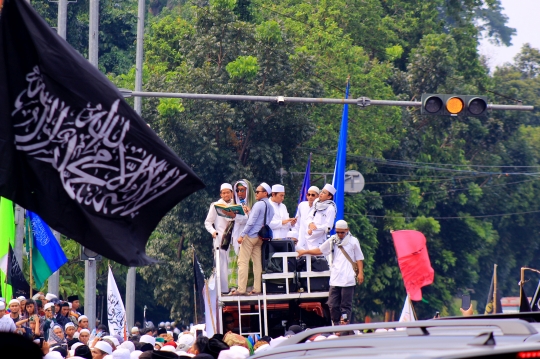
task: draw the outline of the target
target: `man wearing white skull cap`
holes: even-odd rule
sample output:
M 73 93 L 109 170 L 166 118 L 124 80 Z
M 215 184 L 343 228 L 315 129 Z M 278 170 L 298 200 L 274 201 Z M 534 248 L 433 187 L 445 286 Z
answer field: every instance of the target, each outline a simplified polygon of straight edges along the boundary
M 333 228 L 337 209 L 333 199 L 336 190 L 331 184 L 326 184 L 321 192 L 320 192 L 318 200 L 315 201 L 307 219 L 308 224 L 305 236 L 306 245 L 307 249 L 313 249 L 318 247 L 326 241 L 328 232 Z
M 362 284 L 364 280 L 363 267 L 363 261 L 364 257 L 358 239 L 350 234 L 347 222 L 343 220 L 336 221 L 336 234 L 332 236 L 318 248 L 306 250 L 298 250 L 298 255 L 301 256 L 306 254 L 313 255 L 328 255 L 333 251 L 333 260 L 331 268 L 330 287 L 328 303 L 332 320 L 334 325 L 343 324 L 348 324 L 352 310 L 352 303 L 356 282 Z M 355 265 L 358 270 L 358 274 L 355 273 Z
M 269 224 L 269 225 L 273 232 L 273 239 L 282 239 L 287 238 L 287 233 L 293 224 L 297 223 L 295 218 L 289 218 L 289 214 L 287 208 L 283 202 L 285 195 L 285 191 L 284 186 L 279 184 L 272 185 L 272 191 L 270 203 L 271 203 L 274 209 L 274 215 Z
M 228 282 L 228 260 L 229 252 L 220 248 L 223 234 L 229 225 L 234 219 L 232 218 L 226 218 L 218 215 L 214 204 L 229 205 L 234 204 L 233 199 L 233 189 L 231 184 L 227 183 L 223 183 L 220 188 L 220 195 L 221 199 L 216 202 L 211 203 L 206 219 L 204 223 L 207 230 L 213 237 L 213 242 L 214 254 L 215 256 L 219 255 L 219 269 L 221 289 L 222 293 L 229 293 Z
M 15 324 L 9 315 L 8 314 L 7 316 L 5 311 L 6 307 L 4 302 L 0 302 L 0 332 L 13 332 L 17 329 L 16 328 Z
M 309 214 L 312 208 L 315 201 L 319 196 L 320 192 L 319 188 L 315 186 L 311 186 L 308 190 L 306 195 L 307 201 L 301 202 L 298 206 L 296 217 L 297 221 L 293 229 L 298 233 L 296 249 L 307 249 L 306 240 Z

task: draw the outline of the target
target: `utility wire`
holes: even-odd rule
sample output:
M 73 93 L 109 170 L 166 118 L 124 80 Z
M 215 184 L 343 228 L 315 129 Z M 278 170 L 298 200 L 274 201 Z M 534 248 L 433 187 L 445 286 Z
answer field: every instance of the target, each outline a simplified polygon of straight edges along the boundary
M 511 213 L 493 214 L 487 215 L 465 216 L 456 216 L 440 217 L 428 216 L 430 215 L 422 216 L 399 216 L 379 215 L 375 215 L 352 213 L 345 213 L 345 215 L 358 216 L 362 216 L 376 218 L 395 218 L 416 219 L 422 217 L 427 218 L 431 218 L 439 220 L 461 219 L 476 218 L 482 218 L 501 217 L 526 214 L 540 213 L 540 209 L 535 211 L 517 212 Z

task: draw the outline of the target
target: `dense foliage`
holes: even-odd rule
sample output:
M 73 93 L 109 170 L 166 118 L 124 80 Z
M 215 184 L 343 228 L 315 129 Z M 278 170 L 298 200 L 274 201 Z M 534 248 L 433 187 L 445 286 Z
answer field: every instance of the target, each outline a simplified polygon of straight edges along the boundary
M 145 90 L 154 91 L 266 95 L 343 97 L 346 79 L 350 77 L 352 98 L 419 100 L 422 93 L 455 93 L 487 95 L 493 103 L 540 105 L 540 51 L 526 45 L 514 61 L 490 73 L 476 48 L 482 35 L 501 45 L 509 45 L 515 31 L 508 27 L 498 0 L 362 0 L 299 1 L 295 0 L 217 0 L 189 2 L 156 0 L 148 2 L 145 44 Z M 405 294 L 389 230 L 418 229 L 428 238 L 428 249 L 436 275 L 434 285 L 424 288 L 424 301 L 415 305 L 419 317 L 428 318 L 437 310 L 443 315 L 457 314 L 453 299 L 463 293 L 470 293 L 482 313 L 495 262 L 499 265 L 499 293 L 505 296 L 518 295 L 517 281 L 520 266 L 540 267 L 538 187 L 537 180 L 540 156 L 540 119 L 538 111 L 530 113 L 493 111 L 483 117 L 455 117 L 421 116 L 418 110 L 374 106 L 364 109 L 350 107 L 347 168 L 363 172 L 367 187 L 361 194 L 347 196 L 345 212 L 353 233 L 360 239 L 366 258 L 366 283 L 356 291 L 355 318 L 401 310 Z M 218 198 L 219 183 L 245 179 L 286 184 L 289 212 L 293 212 L 302 176 L 289 174 L 303 171 L 309 152 L 313 154 L 312 172 L 332 173 L 341 117 L 341 106 L 214 102 L 147 99 L 143 100 L 143 119 L 202 177 L 208 188 L 187 198 L 165 217 L 149 242 L 148 252 L 163 263 L 140 269 L 140 273 L 152 286 L 156 302 L 171 308 L 171 315 L 187 323 L 193 319 L 193 295 L 191 263 L 194 248 L 208 274 L 212 270 L 211 238 L 202 225 L 210 202 Z M 137 2 L 101 1 L 100 66 L 121 88 L 134 86 L 133 59 Z M 88 2 L 80 1 L 69 5 L 68 41 L 83 54 Z M 36 1 L 36 6 L 49 21 L 54 24 L 55 5 Z M 322 187 L 325 178 L 312 176 L 312 182 Z M 533 279 L 526 290 L 532 295 Z M 280 167 L 289 173 L 280 177 Z

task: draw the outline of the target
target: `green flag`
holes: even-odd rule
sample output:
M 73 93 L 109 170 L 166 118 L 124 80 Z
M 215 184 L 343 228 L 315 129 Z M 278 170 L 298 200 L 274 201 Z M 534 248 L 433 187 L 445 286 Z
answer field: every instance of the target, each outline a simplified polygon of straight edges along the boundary
M 14 211 L 13 202 L 0 196 L 0 285 L 2 289 L 2 293 L 8 302 L 12 296 L 12 287 L 6 283 L 7 264 L 9 255 L 9 246 L 15 247 L 15 230 Z

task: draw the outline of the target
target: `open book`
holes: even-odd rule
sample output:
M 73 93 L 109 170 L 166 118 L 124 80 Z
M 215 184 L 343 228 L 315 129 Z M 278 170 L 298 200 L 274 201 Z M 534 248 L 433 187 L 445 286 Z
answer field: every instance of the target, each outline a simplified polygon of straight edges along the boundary
M 242 215 L 246 215 L 242 207 L 242 205 L 238 204 L 227 206 L 229 205 L 215 203 L 214 206 L 218 215 L 222 217 L 229 218 L 231 218 L 225 213 L 234 213 Z

